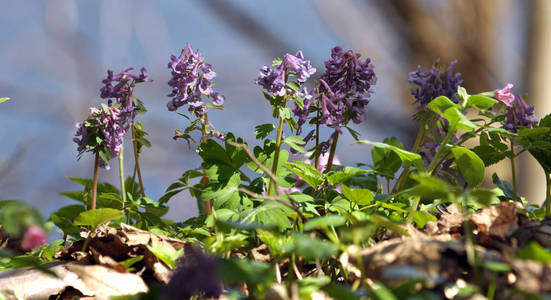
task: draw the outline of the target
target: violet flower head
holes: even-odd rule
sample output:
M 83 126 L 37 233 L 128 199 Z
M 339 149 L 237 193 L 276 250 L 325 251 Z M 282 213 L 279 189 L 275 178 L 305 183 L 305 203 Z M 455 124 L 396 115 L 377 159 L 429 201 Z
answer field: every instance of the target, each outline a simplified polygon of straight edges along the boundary
M 285 54 L 283 58 L 279 64 L 272 68 L 264 66 L 260 69 L 259 76 L 255 83 L 261 86 L 269 93 L 275 96 L 284 96 L 288 93 L 292 93 L 294 91 L 287 91 L 286 84 L 289 76 L 294 76 L 300 85 L 301 84 L 305 83 L 309 77 L 315 73 L 316 69 L 312 67 L 310 61 L 304 59 L 302 51 L 298 51 L 294 56 L 289 53 Z
M 118 103 L 120 103 L 123 118 L 125 122 L 130 123 L 133 121 L 135 116 L 133 100 L 133 92 L 136 83 L 147 82 L 151 82 L 152 80 L 149 76 L 145 68 L 141 68 L 139 74 L 133 74 L 131 71 L 135 69 L 131 67 L 117 74 L 110 70 L 107 71 L 107 77 L 102 81 L 103 85 L 100 91 L 100 97 L 104 99 L 113 99 Z M 108 102 L 110 107 L 112 100 Z
M 325 92 L 327 88 L 339 99 L 345 98 L 361 100 L 366 100 L 372 94 L 371 87 L 376 84 L 377 78 L 371 60 L 367 57 L 363 62 L 360 58 L 360 55 L 351 50 L 343 51 L 342 47 L 336 46 L 331 51 L 331 58 L 325 62 L 326 72 L 321 78 L 327 83 L 327 86 L 324 85 L 320 86 L 320 91 Z
M 373 92 L 371 88 L 378 81 L 369 57 L 362 61 L 360 55 L 351 50 L 344 51 L 341 47 L 336 46 L 331 51 L 331 58 L 325 62 L 326 71 L 320 79 L 319 92 L 320 96 L 319 98 L 321 109 L 321 123 L 327 126 L 332 127 L 340 132 L 340 127 L 344 126 L 351 120 L 358 125 L 366 119 L 367 109 L 369 98 Z
M 504 88 L 500 90 L 496 90 L 495 95 L 495 96 L 499 101 L 503 102 L 506 106 L 510 107 L 512 106 L 515 99 L 515 95 L 510 92 L 510 91 L 514 84 L 508 83 Z
M 87 119 L 80 123 L 76 124 L 77 131 L 73 140 L 77 145 L 78 156 L 80 157 L 84 152 L 97 152 L 101 151 L 104 153 L 109 154 L 108 157 L 114 157 L 118 156 L 123 142 L 123 138 L 126 133 L 127 129 L 125 125 L 121 110 L 114 106 L 108 106 L 103 104 L 99 107 L 94 107 L 90 108 L 90 114 Z M 102 158 L 99 164 L 104 168 L 109 169 L 108 162 Z
M 218 298 L 222 292 L 222 287 L 217 277 L 216 270 L 217 262 L 216 258 L 204 255 L 201 250 L 194 247 L 186 245 L 183 259 L 180 260 L 180 264 L 171 279 L 166 288 L 166 295 L 173 299 L 188 299 L 196 294 L 208 298 Z
M 455 103 L 459 103 L 456 95 L 458 86 L 464 82 L 460 73 L 453 73 L 453 67 L 457 64 L 457 60 L 452 61 L 448 67 L 442 73 L 439 68 L 440 59 L 437 59 L 434 65 L 427 71 L 422 71 L 420 64 L 416 70 L 418 71 L 408 73 L 408 82 L 419 86 L 411 89 L 411 94 L 417 99 L 413 102 L 419 104 L 419 108 L 423 108 L 431 101 L 435 98 L 441 96 L 445 96 Z
M 179 56 L 171 55 L 168 67 L 171 71 L 172 77 L 167 84 L 172 87 L 172 91 L 168 96 L 173 98 L 167 104 L 168 111 L 176 111 L 180 106 L 189 105 L 189 111 L 200 117 L 207 112 L 207 108 L 201 97 L 203 96 L 211 98 L 214 105 L 218 106 L 222 106 L 225 100 L 225 97 L 213 89 L 214 84 L 213 80 L 217 75 L 210 64 L 204 62 L 204 59 L 197 49 L 195 53 L 188 42 L 185 47 L 181 52 Z
M 527 128 L 532 128 L 533 123 L 539 122 L 534 113 L 534 106 L 528 105 L 520 95 L 516 95 L 515 100 L 512 105 L 508 109 L 506 116 L 506 122 L 503 128 L 511 132 L 517 132 L 517 127 L 519 126 Z

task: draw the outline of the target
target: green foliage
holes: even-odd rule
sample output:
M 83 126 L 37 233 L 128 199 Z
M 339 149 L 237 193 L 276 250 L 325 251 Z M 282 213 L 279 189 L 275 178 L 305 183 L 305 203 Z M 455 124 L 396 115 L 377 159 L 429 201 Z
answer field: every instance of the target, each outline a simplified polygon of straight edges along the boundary
M 104 209 L 99 209 L 84 211 L 77 216 L 74 221 L 74 224 L 77 225 L 90 226 L 94 228 L 98 227 L 100 225 L 116 220 L 120 219 L 124 216 L 122 212 L 118 210 L 109 208 L 102 208 Z
M 456 162 L 457 167 L 462 174 L 465 179 L 471 187 L 476 187 L 482 182 L 484 178 L 484 174 L 485 166 L 482 160 L 473 152 L 464 147 L 456 146 L 451 149 L 451 150 Z

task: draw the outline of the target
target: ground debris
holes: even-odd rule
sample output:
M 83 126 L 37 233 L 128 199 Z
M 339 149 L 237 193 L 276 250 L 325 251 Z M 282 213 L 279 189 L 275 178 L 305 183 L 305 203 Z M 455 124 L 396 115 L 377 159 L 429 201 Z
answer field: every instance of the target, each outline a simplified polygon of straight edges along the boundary
M 50 271 L 56 274 L 57 277 L 39 270 L 30 268 L 24 268 L 5 271 L 0 274 L 0 291 L 9 299 L 46 299 L 51 296 L 62 296 L 65 292 L 86 297 L 95 297 L 95 299 L 108 299 L 112 296 L 132 295 L 138 293 L 148 291 L 148 287 L 140 276 L 130 273 L 121 273 L 111 269 L 98 265 L 85 265 L 75 262 L 58 262 L 47 264 L 45 267 Z

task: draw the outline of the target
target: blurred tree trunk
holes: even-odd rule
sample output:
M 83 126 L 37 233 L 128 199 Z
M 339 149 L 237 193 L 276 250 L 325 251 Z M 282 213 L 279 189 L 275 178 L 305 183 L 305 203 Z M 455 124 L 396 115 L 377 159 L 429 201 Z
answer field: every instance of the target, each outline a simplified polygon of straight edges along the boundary
M 549 90 L 549 86 L 551 83 L 551 1 L 545 0 L 535 0 L 531 2 L 530 21 L 530 34 L 528 42 L 527 57 L 527 61 L 529 65 L 526 76 L 527 80 L 528 96 L 527 100 L 531 105 L 535 105 L 535 111 L 536 115 L 539 119 L 551 112 L 551 98 Z M 529 202 L 538 204 L 542 203 L 545 198 L 545 179 L 544 174 L 540 166 L 531 156 L 527 154 L 522 159 L 520 172 L 521 184 L 521 193 L 526 197 Z

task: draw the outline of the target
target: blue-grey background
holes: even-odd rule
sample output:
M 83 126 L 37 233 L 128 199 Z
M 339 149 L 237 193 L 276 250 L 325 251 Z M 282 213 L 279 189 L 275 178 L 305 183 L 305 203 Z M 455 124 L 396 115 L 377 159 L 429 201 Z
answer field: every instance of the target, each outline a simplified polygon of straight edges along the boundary
M 378 78 L 366 123 L 356 127 L 364 138 L 376 140 L 395 135 L 409 145 L 416 127 L 411 118 L 414 107 L 408 93 L 407 74 L 420 62 L 426 70 L 434 59 L 442 57 L 442 63 L 449 63 L 454 43 L 470 45 L 474 54 L 484 53 L 487 71 L 484 89 L 502 88 L 508 81 L 516 84 L 515 93 L 527 90 L 529 42 L 533 7 L 522 1 L 505 0 L 468 6 L 456 1 L 406 1 L 292 0 L 161 1 L 129 0 L 78 1 L 73 0 L 25 1 L 1 0 L 0 5 L 0 97 L 12 97 L 11 101 L 0 105 L 0 195 L 3 199 L 22 199 L 40 208 L 44 216 L 72 201 L 57 195 L 62 191 L 80 188 L 64 176 L 91 177 L 92 163 L 88 154 L 76 162 L 76 145 L 72 142 L 75 132 L 74 124 L 86 117 L 89 107 L 100 103 L 99 88 L 108 68 L 117 72 L 128 67 L 147 67 L 154 82 L 138 85 L 135 95 L 143 100 L 149 112 L 140 118 L 149 133 L 153 147 L 144 150 L 142 161 L 145 185 L 148 196 L 157 200 L 169 184 L 187 169 L 199 167 L 199 157 L 184 142 L 172 140 L 174 130 L 185 127 L 187 120 L 166 110 L 169 74 L 167 64 L 170 54 L 176 53 L 188 43 L 199 49 L 217 73 L 216 88 L 227 97 L 225 112 L 212 112 L 210 118 L 218 129 L 234 132 L 254 145 L 253 129 L 255 125 L 273 121 L 268 105 L 254 81 L 261 66 L 269 64 L 274 57 L 301 50 L 317 69 L 316 78 L 324 71 L 323 63 L 329 56 L 331 46 L 340 45 L 372 58 Z M 369 147 L 352 145 L 349 137 L 340 140 L 338 152 L 342 163 L 369 162 Z M 196 214 L 196 205 L 186 193 L 172 199 L 169 218 L 181 220 Z M 442 22 L 419 32 L 411 28 L 412 17 L 393 7 L 408 2 L 428 15 L 419 22 Z M 462 32 L 455 27 L 484 19 L 476 28 L 491 38 L 478 46 L 470 40 L 472 32 Z M 100 180 L 118 184 L 117 163 L 113 161 L 111 171 L 101 171 Z M 480 73 L 476 67 L 480 60 L 459 61 L 461 71 Z M 128 171 L 133 166 L 129 144 L 126 153 Z M 475 88 L 478 81 L 475 77 L 470 81 Z M 419 39 L 431 53 L 419 46 Z M 426 47 L 432 43 L 441 48 Z M 544 115 L 545 107 L 537 115 Z

